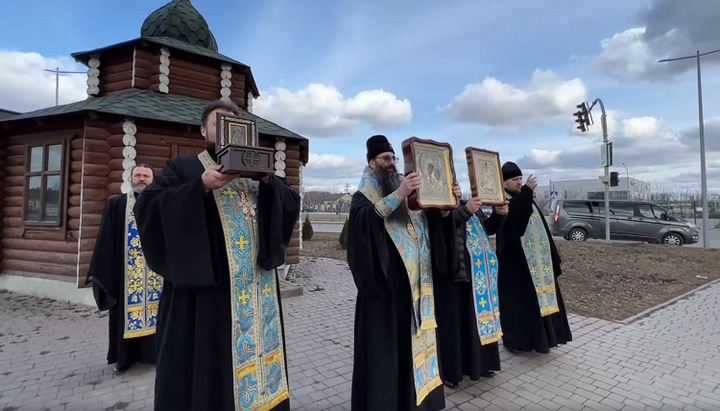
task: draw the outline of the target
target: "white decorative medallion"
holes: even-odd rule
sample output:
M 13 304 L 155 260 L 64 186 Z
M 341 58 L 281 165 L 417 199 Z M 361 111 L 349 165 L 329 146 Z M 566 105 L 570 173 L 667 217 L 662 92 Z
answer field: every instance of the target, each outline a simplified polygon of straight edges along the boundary
M 135 165 L 136 152 L 135 147 L 136 143 L 136 139 L 135 135 L 138 130 L 132 118 L 126 118 L 123 124 L 123 132 L 124 130 L 123 142 L 125 146 L 123 149 L 123 182 L 121 188 L 123 194 L 130 192 L 132 189 L 131 183 L 132 177 L 132 170 Z
M 88 62 L 87 78 L 86 82 L 87 86 L 86 92 L 88 96 L 97 96 L 99 93 L 99 77 L 100 73 L 99 69 L 100 65 L 99 54 L 92 54 Z
M 232 73 L 232 66 L 227 63 L 221 63 L 221 90 L 220 92 L 221 96 L 221 100 L 226 101 L 231 101 Z
M 163 93 L 168 93 L 169 89 L 168 84 L 169 86 L 170 62 L 170 50 L 166 47 L 161 47 L 160 52 L 161 50 L 160 62 L 159 91 Z
M 247 98 L 248 97 L 247 102 L 248 100 L 247 107 L 247 111 L 251 113 L 253 113 L 253 104 L 255 97 L 252 92 L 248 92 Z
M 275 169 L 275 175 L 282 178 L 286 178 L 285 168 L 286 170 L 286 162 L 285 164 L 286 154 L 285 152 L 286 148 L 286 144 L 284 139 L 278 137 L 274 147 L 276 151 L 274 155 L 275 159 L 274 167 Z

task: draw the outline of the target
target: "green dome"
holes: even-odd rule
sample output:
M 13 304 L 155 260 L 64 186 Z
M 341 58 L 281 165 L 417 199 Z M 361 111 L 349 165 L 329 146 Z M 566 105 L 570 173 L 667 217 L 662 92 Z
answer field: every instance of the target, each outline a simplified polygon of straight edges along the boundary
M 141 37 L 168 37 L 191 45 L 200 46 L 215 52 L 219 52 L 216 40 L 203 16 L 194 7 L 189 0 L 173 0 L 173 1 L 158 9 L 149 15 L 144 22 L 141 29 Z

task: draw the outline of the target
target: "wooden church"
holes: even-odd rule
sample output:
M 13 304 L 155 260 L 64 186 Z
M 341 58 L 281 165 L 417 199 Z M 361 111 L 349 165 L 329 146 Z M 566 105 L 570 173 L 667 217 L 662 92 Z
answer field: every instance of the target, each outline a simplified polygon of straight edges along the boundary
M 0 118 L 0 207 L 2 226 L 0 287 L 65 300 L 91 301 L 92 296 L 82 290 L 106 202 L 110 197 L 130 191 L 130 170 L 137 163 L 147 163 L 159 173 L 167 160 L 204 151 L 205 142 L 200 132 L 200 115 L 206 103 L 219 99 L 231 100 L 243 109 L 242 117 L 256 121 L 261 146 L 275 149 L 275 174 L 285 178 L 294 189 L 302 194 L 302 169 L 308 159 L 308 139 L 251 113 L 253 100 L 260 95 L 249 66 L 219 53 L 216 41 L 205 20 L 188 0 L 174 0 L 148 16 L 142 25 L 140 38 L 95 50 L 73 54 L 75 60 L 87 66 L 87 100 Z M 287 252 L 286 265 L 298 264 L 301 238 L 298 224 Z

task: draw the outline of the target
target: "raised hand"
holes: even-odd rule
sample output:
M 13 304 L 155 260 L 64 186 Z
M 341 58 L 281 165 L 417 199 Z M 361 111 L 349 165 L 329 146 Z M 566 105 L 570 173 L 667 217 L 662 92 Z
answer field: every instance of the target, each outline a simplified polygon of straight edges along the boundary
M 534 175 L 531 174 L 526 181 L 526 185 L 532 190 L 533 190 L 534 192 L 537 187 L 538 186 L 537 179 Z
M 203 183 L 204 187 L 208 190 L 213 190 L 218 189 L 226 185 L 230 182 L 236 178 L 238 178 L 238 174 L 222 174 L 221 172 L 222 166 L 219 165 L 210 167 L 203 173 L 202 178 Z
M 482 200 L 478 197 L 474 197 L 466 204 L 467 210 L 474 214 L 479 211 L 479 210 L 482 205 Z
M 496 213 L 502 215 L 506 215 L 508 212 L 508 206 L 507 201 L 504 205 L 500 206 L 496 206 L 494 209 Z
M 462 191 L 460 185 L 456 182 L 455 181 L 453 188 L 453 192 L 456 198 L 459 199 L 462 197 Z
M 416 173 L 410 173 L 405 177 L 397 191 L 397 193 L 402 199 L 406 198 L 414 191 L 420 189 L 421 185 L 421 181 L 419 175 Z

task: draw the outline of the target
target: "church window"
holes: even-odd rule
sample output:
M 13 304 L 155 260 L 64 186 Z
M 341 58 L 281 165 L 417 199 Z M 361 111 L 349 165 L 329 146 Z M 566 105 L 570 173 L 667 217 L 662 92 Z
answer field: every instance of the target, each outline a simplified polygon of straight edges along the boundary
M 42 227 L 61 227 L 63 220 L 64 208 L 62 199 L 64 198 L 66 167 L 66 141 L 28 144 L 26 148 L 25 193 L 23 207 L 23 218 L 25 226 Z

